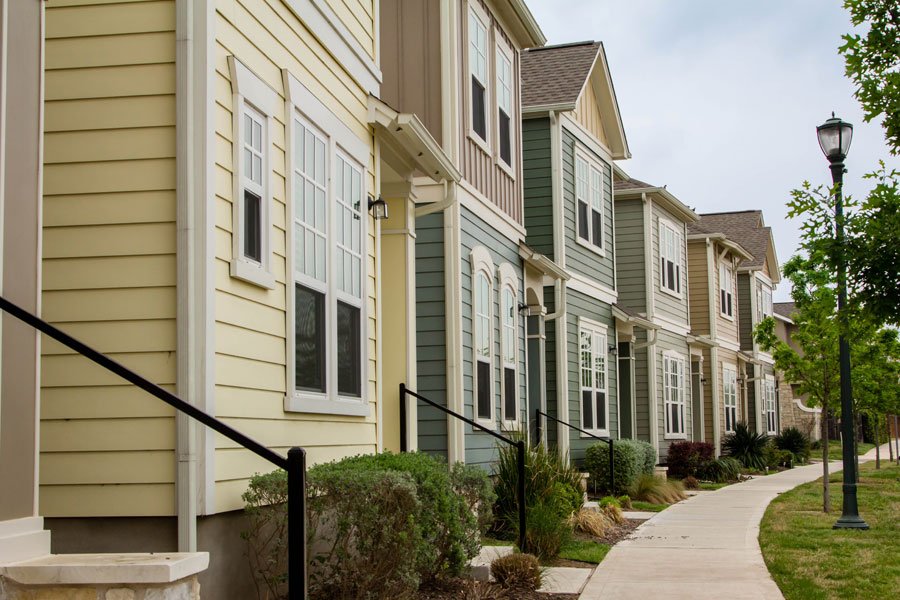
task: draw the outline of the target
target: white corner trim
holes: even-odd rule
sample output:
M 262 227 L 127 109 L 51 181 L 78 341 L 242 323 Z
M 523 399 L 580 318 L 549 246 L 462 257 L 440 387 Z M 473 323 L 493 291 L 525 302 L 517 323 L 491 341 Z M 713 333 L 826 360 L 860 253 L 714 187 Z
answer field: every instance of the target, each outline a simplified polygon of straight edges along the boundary
M 361 85 L 366 92 L 378 95 L 382 76 L 381 71 L 376 63 L 363 48 L 325 0 L 282 0 L 285 4 L 319 40 L 329 53 L 333 55 L 355 81 Z M 379 24 L 376 20 L 374 27 L 377 35 Z
M 607 147 L 590 132 L 568 112 L 561 112 L 559 115 L 564 127 L 582 144 L 599 157 L 610 164 L 612 163 L 612 155 L 611 150 Z

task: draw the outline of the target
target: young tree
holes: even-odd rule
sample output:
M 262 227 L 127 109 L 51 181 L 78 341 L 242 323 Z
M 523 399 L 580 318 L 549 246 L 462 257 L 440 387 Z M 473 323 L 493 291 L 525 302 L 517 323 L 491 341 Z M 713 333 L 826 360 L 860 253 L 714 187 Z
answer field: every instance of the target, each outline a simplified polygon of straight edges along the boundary
M 856 352 L 853 357 L 854 397 L 857 415 L 864 411 L 876 420 L 876 468 L 880 468 L 880 454 L 878 434 L 882 416 L 896 411 L 900 402 L 900 344 L 896 330 L 885 328 L 877 331 L 866 332 L 864 336 L 865 343 L 857 344 Z

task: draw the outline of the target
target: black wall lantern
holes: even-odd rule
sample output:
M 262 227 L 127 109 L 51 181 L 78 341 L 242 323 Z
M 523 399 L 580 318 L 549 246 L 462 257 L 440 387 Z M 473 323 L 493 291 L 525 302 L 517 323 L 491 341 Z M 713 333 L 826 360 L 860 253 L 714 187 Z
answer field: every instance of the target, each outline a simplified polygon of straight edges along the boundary
M 382 220 L 388 218 L 388 208 L 386 203 L 380 196 L 376 201 L 372 196 L 368 196 L 368 209 L 372 214 L 375 220 Z

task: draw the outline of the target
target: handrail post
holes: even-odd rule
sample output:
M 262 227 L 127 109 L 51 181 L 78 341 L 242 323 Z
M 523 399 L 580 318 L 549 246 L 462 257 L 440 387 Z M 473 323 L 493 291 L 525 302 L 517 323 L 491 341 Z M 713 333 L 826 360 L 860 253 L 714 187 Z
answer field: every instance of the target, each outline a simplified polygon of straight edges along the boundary
M 288 588 L 289 600 L 307 600 L 306 535 L 306 452 L 303 448 L 294 447 L 289 450 L 287 457 L 288 468 Z
M 400 426 L 400 451 L 405 453 L 408 449 L 407 438 L 407 392 L 405 384 L 401 383 L 399 387 L 399 404 Z
M 537 446 L 543 442 L 543 418 L 540 410 L 537 409 L 535 423 L 536 421 L 536 440 L 534 445 Z
M 527 552 L 526 545 L 526 508 L 525 504 L 526 500 L 525 481 L 526 477 L 525 468 L 526 445 L 524 440 L 520 440 L 516 443 L 518 459 L 518 484 L 519 524 L 519 546 L 520 552 Z
M 614 455 L 613 440 L 609 438 L 608 442 L 609 446 L 609 476 L 610 494 L 615 496 L 615 490 L 614 486 L 615 482 L 614 473 Z

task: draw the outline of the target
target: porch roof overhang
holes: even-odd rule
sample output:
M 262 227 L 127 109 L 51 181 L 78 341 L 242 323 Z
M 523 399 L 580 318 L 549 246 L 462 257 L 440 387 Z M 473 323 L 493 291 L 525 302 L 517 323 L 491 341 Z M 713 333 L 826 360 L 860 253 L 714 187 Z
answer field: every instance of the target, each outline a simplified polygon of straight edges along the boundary
M 445 181 L 460 182 L 461 174 L 419 118 L 413 113 L 400 113 L 371 94 L 368 98 L 368 122 L 375 128 L 376 132 L 383 134 L 380 138 L 386 155 L 390 156 L 396 162 L 401 162 L 408 172 L 419 171 L 436 182 Z
M 564 269 L 546 256 L 537 252 L 522 242 L 520 242 L 518 253 L 526 265 L 531 267 L 543 274 L 543 284 L 546 286 L 553 285 L 557 280 L 564 281 L 568 281 L 571 277 Z
M 659 328 L 658 326 L 635 311 L 617 303 L 612 305 L 611 309 L 613 317 L 625 324 L 630 324 L 648 330 L 655 330 Z
M 676 217 L 686 223 L 692 223 L 698 221 L 700 218 L 698 214 L 682 202 L 664 187 L 652 186 L 651 187 L 633 188 L 614 191 L 614 198 L 622 198 L 648 196 L 668 210 Z
M 717 347 L 720 345 L 712 339 L 708 337 L 703 335 L 690 333 L 686 337 L 689 345 L 692 345 L 710 348 Z
M 750 355 L 743 351 L 739 351 L 737 354 L 739 359 L 749 364 L 758 365 L 763 364 L 759 360 Z
M 729 250 L 743 261 L 753 259 L 752 255 L 738 243 L 731 240 L 723 233 L 697 233 L 687 235 L 688 241 L 701 240 L 710 240 L 715 241 Z

